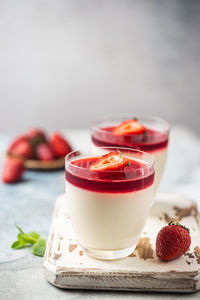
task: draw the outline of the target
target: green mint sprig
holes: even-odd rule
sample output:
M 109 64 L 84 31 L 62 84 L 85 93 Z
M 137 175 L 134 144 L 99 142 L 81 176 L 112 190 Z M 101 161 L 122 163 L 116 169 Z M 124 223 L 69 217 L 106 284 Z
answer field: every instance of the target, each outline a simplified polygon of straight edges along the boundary
M 37 242 L 33 245 L 32 250 L 32 252 L 34 255 L 43 257 L 45 253 L 46 245 L 46 240 L 42 238 L 39 238 Z
M 42 238 L 40 238 L 40 235 L 36 232 L 24 233 L 24 232 L 20 227 L 16 225 L 16 226 L 20 233 L 19 233 L 17 237 L 18 239 L 10 246 L 14 249 L 21 249 L 30 246 L 32 246 L 32 252 L 34 255 L 41 256 L 43 257 L 45 252 L 46 244 L 46 240 Z

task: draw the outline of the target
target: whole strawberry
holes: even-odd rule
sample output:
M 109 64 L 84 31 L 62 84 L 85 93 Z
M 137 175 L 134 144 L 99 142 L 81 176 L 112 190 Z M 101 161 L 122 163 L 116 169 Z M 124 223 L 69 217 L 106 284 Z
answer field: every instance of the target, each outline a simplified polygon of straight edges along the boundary
M 28 139 L 26 135 L 22 135 L 20 136 L 19 136 L 13 140 L 13 141 L 10 145 L 8 151 L 11 152 L 12 152 L 12 151 L 16 146 L 22 142 L 26 141 L 24 142 L 28 141 Z
M 39 160 L 45 161 L 49 161 L 54 159 L 54 154 L 50 145 L 48 144 L 39 144 L 36 148 L 36 155 Z
M 168 225 L 162 228 L 159 232 L 156 239 L 156 253 L 159 258 L 164 261 L 169 261 L 173 259 L 177 258 L 184 254 L 189 248 L 191 243 L 191 238 L 189 232 L 189 231 L 190 230 L 178 223 L 174 223 L 172 220 Z
M 19 141 L 15 146 L 14 145 L 10 151 L 10 153 L 16 155 L 24 157 L 22 158 L 31 159 L 33 156 L 33 150 L 28 140 L 23 140 Z
M 63 157 L 68 154 L 72 150 L 70 145 L 69 144 L 58 132 L 54 132 L 52 135 L 51 140 L 50 140 L 52 148 L 54 152 L 57 157 Z
M 16 182 L 20 180 L 24 171 L 23 161 L 21 159 L 14 157 L 7 157 L 5 161 L 3 167 L 2 177 L 2 181 L 6 183 L 12 183 Z

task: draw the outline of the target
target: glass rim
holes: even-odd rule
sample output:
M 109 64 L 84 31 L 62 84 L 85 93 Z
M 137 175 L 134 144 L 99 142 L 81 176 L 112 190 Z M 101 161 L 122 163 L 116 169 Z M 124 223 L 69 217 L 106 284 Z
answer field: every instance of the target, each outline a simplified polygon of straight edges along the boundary
M 123 121 L 132 119 L 134 118 L 134 114 L 128 113 L 117 113 L 115 114 L 110 114 L 102 115 L 91 121 L 90 125 L 90 129 L 93 130 L 95 129 L 96 131 L 105 133 L 109 135 L 113 133 L 108 131 L 107 131 L 104 129 L 99 127 L 98 124 L 99 123 L 102 121 L 111 121 L 120 117 L 126 119 Z M 156 116 L 146 114 L 136 113 L 135 116 L 136 118 L 140 119 L 145 119 L 148 121 L 153 121 L 158 122 L 164 125 L 165 128 L 161 131 L 167 134 L 169 134 L 170 128 L 170 124 L 166 120 Z M 137 134 L 138 137 L 145 135 L 143 133 L 141 134 Z M 121 136 L 129 136 L 132 134 L 124 134 Z
M 144 155 L 149 158 L 149 161 L 143 161 L 145 160 L 141 158 L 140 160 L 146 164 L 144 167 L 128 170 L 108 170 L 98 171 L 101 172 L 107 172 L 105 173 L 114 172 L 118 173 L 123 172 L 132 172 L 132 173 L 136 172 L 140 170 L 145 170 L 151 168 L 153 168 L 155 172 L 155 161 L 156 161 L 154 156 L 148 153 L 137 149 L 132 148 L 120 147 L 108 146 L 106 147 L 98 147 L 98 149 L 108 150 L 110 149 L 114 151 L 120 150 L 124 151 L 129 152 L 129 151 L 143 154 Z M 65 169 L 66 167 L 66 163 L 78 170 L 83 170 L 87 169 L 73 164 L 69 161 L 71 155 L 76 154 L 74 153 L 79 153 L 79 155 L 81 155 L 81 151 L 86 152 L 84 149 L 79 149 L 72 151 L 65 156 Z M 84 157 L 96 157 L 100 158 L 102 157 L 91 153 L 91 155 L 87 156 L 88 155 L 84 155 Z

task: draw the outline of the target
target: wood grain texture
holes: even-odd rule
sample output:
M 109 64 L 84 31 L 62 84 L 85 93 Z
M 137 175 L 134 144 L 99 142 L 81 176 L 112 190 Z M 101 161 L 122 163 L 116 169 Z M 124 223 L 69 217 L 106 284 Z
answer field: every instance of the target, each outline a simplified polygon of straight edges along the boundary
M 61 158 L 55 159 L 50 161 L 32 160 L 25 160 L 25 166 L 27 169 L 38 170 L 51 170 L 64 169 L 65 163 L 65 158 L 63 157 Z
M 86 256 L 82 249 L 78 244 L 74 236 L 67 207 L 67 200 L 65 195 L 60 196 L 56 202 L 52 224 L 50 232 L 43 264 L 45 275 L 47 280 L 56 286 L 63 288 L 84 289 L 130 290 L 139 291 L 187 292 L 193 292 L 200 289 L 200 233 L 198 212 L 195 203 L 179 195 L 167 194 L 158 195 L 154 204 L 140 240 L 134 252 L 128 258 L 112 261 L 97 260 Z M 190 228 L 192 240 L 191 246 L 188 252 L 180 258 L 167 263 L 161 261 L 156 257 L 155 250 L 155 241 L 157 233 L 171 218 L 181 220 L 182 224 Z

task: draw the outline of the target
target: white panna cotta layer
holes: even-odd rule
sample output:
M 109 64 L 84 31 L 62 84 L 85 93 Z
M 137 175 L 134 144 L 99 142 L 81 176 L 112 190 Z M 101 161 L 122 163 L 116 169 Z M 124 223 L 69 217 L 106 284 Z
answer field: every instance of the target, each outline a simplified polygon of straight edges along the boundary
M 153 200 L 153 184 L 146 188 L 132 192 L 122 193 L 116 193 L 96 192 L 80 188 L 66 181 L 67 201 L 69 202 L 67 203 L 73 228 L 78 241 L 83 247 L 102 250 L 115 250 L 124 249 L 136 245 L 139 239 L 148 216 Z

